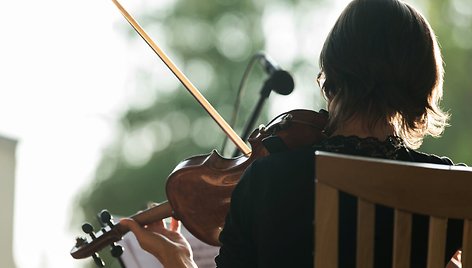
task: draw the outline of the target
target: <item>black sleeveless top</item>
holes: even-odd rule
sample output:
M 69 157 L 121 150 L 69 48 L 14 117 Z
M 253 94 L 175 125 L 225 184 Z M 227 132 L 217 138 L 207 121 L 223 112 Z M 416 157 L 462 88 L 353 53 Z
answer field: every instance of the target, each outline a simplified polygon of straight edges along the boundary
M 453 165 L 449 158 L 421 153 L 407 148 L 400 138 L 392 136 L 383 141 L 372 138 L 366 138 L 335 136 L 324 140 L 315 146 L 298 150 L 275 153 L 257 160 L 247 169 L 233 193 L 230 210 L 227 216 L 224 228 L 220 235 L 221 247 L 219 255 L 215 259 L 217 267 L 313 267 L 313 230 L 314 208 L 314 151 L 319 150 L 345 154 L 414 162 L 420 162 Z M 356 199 L 348 194 L 340 194 L 340 200 L 339 267 L 355 267 Z M 392 258 L 393 210 L 382 206 L 376 206 L 375 257 L 374 263 L 375 267 L 390 267 Z M 412 236 L 412 267 L 426 267 L 427 232 L 428 219 L 424 216 L 417 215 L 413 217 Z M 462 225 L 459 221 L 449 221 L 448 225 L 447 258 L 449 259 L 460 246 Z

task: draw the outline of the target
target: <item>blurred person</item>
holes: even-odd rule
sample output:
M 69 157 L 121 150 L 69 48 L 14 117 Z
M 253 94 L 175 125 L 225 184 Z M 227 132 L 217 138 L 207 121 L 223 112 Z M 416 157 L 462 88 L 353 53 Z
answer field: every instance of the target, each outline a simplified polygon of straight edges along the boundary
M 314 152 L 318 150 L 354 155 L 405 161 L 453 165 L 450 159 L 417 151 L 425 136 L 439 137 L 447 125 L 449 115 L 442 111 L 439 105 L 443 92 L 443 67 L 442 58 L 435 35 L 426 19 L 413 7 L 399 0 L 355 0 L 349 3 L 337 20 L 326 40 L 320 55 L 320 73 L 317 80 L 326 99 L 329 118 L 325 131 L 329 138 L 305 148 L 274 153 L 254 161 L 245 172 L 233 193 L 225 225 L 220 235 L 221 249 L 215 260 L 217 267 L 313 267 L 314 171 Z M 192 258 L 192 251 L 187 242 L 178 232 L 178 222 L 174 220 L 167 229 L 161 221 L 146 227 L 141 227 L 129 218 L 120 222 L 129 228 L 137 237 L 142 247 L 161 261 L 165 267 L 197 267 Z M 340 245 L 339 267 L 355 267 L 356 199 L 343 193 L 340 197 L 340 235 L 343 239 Z M 392 261 L 393 210 L 379 206 L 376 210 L 376 223 L 384 227 L 375 229 L 375 267 L 389 267 Z M 412 267 L 425 267 L 428 218 L 416 215 L 413 220 Z M 452 257 L 460 247 L 462 228 L 461 223 L 450 220 L 448 227 L 447 256 Z

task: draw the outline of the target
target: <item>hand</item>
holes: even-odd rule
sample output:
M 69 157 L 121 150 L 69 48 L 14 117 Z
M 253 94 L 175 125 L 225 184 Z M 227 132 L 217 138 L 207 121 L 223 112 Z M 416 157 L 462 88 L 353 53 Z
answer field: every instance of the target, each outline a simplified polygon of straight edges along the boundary
M 193 260 L 193 254 L 190 246 L 188 242 L 180 233 L 180 222 L 172 218 L 169 228 L 167 229 L 163 220 L 154 223 L 143 227 L 133 220 L 129 218 L 125 218 L 120 221 L 120 225 L 127 227 L 136 237 L 141 247 L 153 255 L 162 263 L 164 267 L 174 268 L 187 267 L 198 267 Z
M 449 262 L 446 266 L 446 268 L 460 268 L 462 267 L 461 258 L 462 251 L 458 250 L 456 252 Z

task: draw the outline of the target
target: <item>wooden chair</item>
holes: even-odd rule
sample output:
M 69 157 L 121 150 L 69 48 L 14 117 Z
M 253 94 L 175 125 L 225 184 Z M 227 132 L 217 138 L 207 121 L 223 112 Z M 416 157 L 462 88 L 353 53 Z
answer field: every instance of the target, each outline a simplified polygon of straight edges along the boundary
M 374 204 L 381 204 L 394 209 L 393 268 L 410 266 L 410 248 L 412 217 L 411 212 L 430 216 L 427 263 L 428 268 L 445 267 L 445 246 L 447 218 L 464 219 L 464 229 L 462 253 L 462 267 L 472 267 L 472 168 L 442 165 L 414 163 L 349 156 L 323 152 L 316 152 L 315 162 L 316 170 L 315 237 L 315 249 L 314 262 L 316 268 L 338 267 L 338 229 L 339 191 L 345 192 L 358 198 L 357 218 L 356 268 L 373 268 L 374 250 Z

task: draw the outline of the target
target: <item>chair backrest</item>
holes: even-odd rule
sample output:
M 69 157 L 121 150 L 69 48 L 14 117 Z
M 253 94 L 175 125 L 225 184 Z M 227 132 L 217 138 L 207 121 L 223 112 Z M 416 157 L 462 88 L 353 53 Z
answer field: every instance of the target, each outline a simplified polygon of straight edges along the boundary
M 464 228 L 462 250 L 462 267 L 472 267 L 472 168 L 431 164 L 414 163 L 349 156 L 324 152 L 316 152 L 315 163 L 316 198 L 315 203 L 315 247 L 314 262 L 316 268 L 323 268 L 338 267 L 338 235 L 339 191 L 358 197 L 357 218 L 356 268 L 368 268 L 373 267 L 374 254 L 374 204 L 380 204 L 394 209 L 393 267 L 409 267 L 410 261 L 412 213 L 430 216 L 427 261 L 428 268 L 444 267 L 447 218 L 464 219 Z

